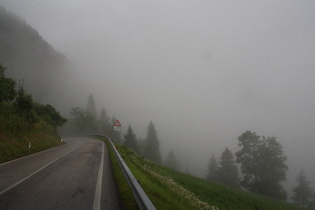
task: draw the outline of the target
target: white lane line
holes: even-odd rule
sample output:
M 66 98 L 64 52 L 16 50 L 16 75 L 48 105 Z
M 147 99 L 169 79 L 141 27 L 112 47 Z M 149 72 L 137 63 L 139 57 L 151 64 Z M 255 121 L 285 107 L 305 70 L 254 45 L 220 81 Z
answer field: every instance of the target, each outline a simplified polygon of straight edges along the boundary
M 26 177 L 25 177 L 19 181 L 12 185 L 0 192 L 0 196 L 2 195 L 13 188 L 20 184 L 34 175 L 50 165 L 63 157 L 75 150 L 80 146 L 82 145 L 80 145 L 71 150 L 59 157 L 49 163 L 32 173 Z
M 28 158 L 42 153 L 47 152 L 49 151 L 57 148 L 62 146 L 64 145 L 62 145 L 54 147 L 44 150 L 34 153 L 33 153 L 29 155 L 24 156 L 19 158 L 14 159 L 10 161 L 5 162 L 1 164 L 0 163 L 0 167 L 7 164 L 18 161 L 22 159 Z
M 104 143 L 102 140 L 102 152 L 100 165 L 98 173 L 97 181 L 96 185 L 94 201 L 93 206 L 93 210 L 100 210 L 101 204 L 101 200 L 102 182 L 103 173 L 104 157 Z

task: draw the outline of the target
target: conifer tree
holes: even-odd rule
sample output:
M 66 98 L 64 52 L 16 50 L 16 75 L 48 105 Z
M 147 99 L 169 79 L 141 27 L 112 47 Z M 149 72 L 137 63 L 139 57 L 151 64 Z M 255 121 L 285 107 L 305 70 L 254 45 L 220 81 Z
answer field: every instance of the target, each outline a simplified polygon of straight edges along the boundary
M 124 136 L 124 145 L 128 147 L 134 151 L 135 152 L 139 153 L 139 149 L 138 144 L 136 137 L 136 135 L 133 131 L 132 127 L 129 125 L 127 132 Z
M 312 197 L 310 202 L 308 206 L 308 207 L 310 210 L 314 210 L 315 208 L 315 191 L 313 191 Z
M 169 152 L 166 160 L 165 161 L 164 165 L 175 170 L 179 171 L 181 167 L 180 168 L 180 164 L 178 160 L 176 159 L 175 154 L 172 149 L 171 151 L 170 149 L 170 152 Z
M 230 186 L 235 188 L 239 188 L 240 186 L 240 181 L 237 166 L 236 166 L 232 152 L 227 148 L 226 148 L 222 154 L 220 160 L 220 167 L 219 165 L 217 176 L 218 174 L 218 182 L 222 183 L 222 184 Z
M 109 117 L 108 117 L 104 107 L 101 110 L 98 121 L 98 126 L 99 132 L 103 134 L 108 135 L 109 131 L 111 128 L 110 122 L 108 121 L 110 121 Z
M 217 160 L 214 155 L 215 154 L 213 154 L 209 162 L 208 169 L 208 171 L 206 177 L 207 180 L 215 182 L 218 181 L 218 165 Z
M 146 140 L 145 138 L 144 146 L 144 150 L 143 152 L 145 157 L 155 162 L 160 164 L 161 162 L 160 145 L 155 128 L 155 127 L 152 121 L 151 121 L 148 126 Z
M 304 170 L 301 170 L 299 175 L 297 178 L 298 185 L 294 188 L 293 189 L 293 194 L 291 197 L 297 205 L 301 206 L 302 207 L 307 207 L 313 195 L 313 192 L 310 186 L 310 182 L 306 180 L 306 177 L 303 171 Z
M 88 100 L 86 112 L 86 128 L 89 133 L 96 133 L 97 131 L 97 113 L 95 105 L 94 98 L 92 94 L 90 94 Z
M 93 94 L 90 94 L 88 98 L 87 109 L 86 107 L 87 114 L 91 115 L 95 120 L 97 116 L 97 112 L 96 108 Z

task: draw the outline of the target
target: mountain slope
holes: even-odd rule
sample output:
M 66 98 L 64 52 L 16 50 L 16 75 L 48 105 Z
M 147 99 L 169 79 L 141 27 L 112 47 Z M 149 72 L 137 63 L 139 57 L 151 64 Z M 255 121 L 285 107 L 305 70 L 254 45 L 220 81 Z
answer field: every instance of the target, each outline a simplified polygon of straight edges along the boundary
M 242 209 L 240 210 L 249 209 L 278 209 L 292 210 L 303 209 L 299 207 L 273 198 L 266 197 L 256 194 L 247 192 L 211 182 L 173 170 L 154 163 L 138 155 L 124 146 L 118 145 L 118 151 L 136 178 L 140 183 L 142 187 L 154 205 L 158 209 L 217 209 Z
M 23 20 L 12 13 L 8 12 L 4 8 L 0 6 L 0 62 L 7 67 L 6 75 L 18 81 L 23 80 L 26 90 L 32 94 L 35 100 L 56 105 L 58 106 L 58 102 L 64 99 L 66 94 L 64 90 L 68 90 L 67 82 L 70 77 L 70 70 L 73 66 L 67 58 L 62 54 L 53 49 L 39 34 L 39 33 Z

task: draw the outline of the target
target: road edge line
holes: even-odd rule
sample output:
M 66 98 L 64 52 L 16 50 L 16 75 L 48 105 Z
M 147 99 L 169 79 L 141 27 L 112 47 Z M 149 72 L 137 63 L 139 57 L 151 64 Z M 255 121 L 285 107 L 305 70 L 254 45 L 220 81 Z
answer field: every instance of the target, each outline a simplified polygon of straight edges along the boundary
M 25 177 L 19 181 L 8 187 L 7 188 L 0 192 L 0 196 L 4 194 L 8 191 L 12 189 L 20 184 L 34 175 L 42 170 L 55 162 L 65 156 L 77 149 L 77 148 L 82 145 L 80 145 L 71 150 L 54 160 L 37 170 L 26 177 Z
M 102 152 L 100 165 L 98 173 L 97 181 L 95 191 L 95 193 L 93 205 L 93 210 L 100 210 L 101 205 L 101 201 L 102 183 L 103 174 L 104 156 L 104 141 L 102 141 Z
M 59 145 L 46 149 L 33 153 L 29 154 L 26 155 L 15 159 L 10 160 L 6 162 L 4 162 L 0 164 L 0 167 L 5 165 L 8 164 L 12 163 L 16 161 L 17 161 L 30 157 L 35 156 L 35 155 L 43 153 L 57 148 L 62 146 L 67 145 L 65 144 L 63 145 Z

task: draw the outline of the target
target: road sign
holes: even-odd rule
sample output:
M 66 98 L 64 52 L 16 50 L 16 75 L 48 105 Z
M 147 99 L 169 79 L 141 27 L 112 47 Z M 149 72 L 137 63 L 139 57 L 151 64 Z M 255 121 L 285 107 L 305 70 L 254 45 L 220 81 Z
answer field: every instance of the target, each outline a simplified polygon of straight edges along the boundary
M 119 120 L 116 120 L 115 124 L 113 125 L 116 126 L 121 126 L 121 122 L 120 124 Z

